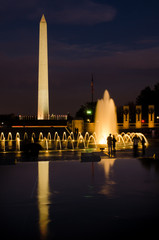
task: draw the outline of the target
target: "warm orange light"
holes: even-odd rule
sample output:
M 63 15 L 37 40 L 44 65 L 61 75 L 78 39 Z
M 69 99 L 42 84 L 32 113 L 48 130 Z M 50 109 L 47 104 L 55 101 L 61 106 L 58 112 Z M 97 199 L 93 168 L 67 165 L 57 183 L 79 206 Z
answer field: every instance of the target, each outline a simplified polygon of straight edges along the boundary
M 45 239 L 47 238 L 48 230 L 49 216 L 49 203 L 50 205 L 49 196 L 50 191 L 49 188 L 49 162 L 47 161 L 42 161 L 38 163 L 38 199 L 39 217 L 39 224 L 41 235 L 41 239 Z
M 28 126 L 24 125 L 26 126 L 12 126 L 12 128 L 49 128 L 53 127 L 58 128 L 64 128 L 68 126 L 64 125 L 66 126 L 60 126 L 62 125 L 58 126 L 59 125 L 54 126 Z

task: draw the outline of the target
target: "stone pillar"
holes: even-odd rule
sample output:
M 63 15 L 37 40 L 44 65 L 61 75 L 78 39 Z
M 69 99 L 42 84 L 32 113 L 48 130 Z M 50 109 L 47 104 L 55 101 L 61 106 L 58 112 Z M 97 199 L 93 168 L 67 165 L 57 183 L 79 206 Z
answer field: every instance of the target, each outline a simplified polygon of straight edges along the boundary
M 154 112 L 155 108 L 154 110 L 154 105 L 148 105 L 148 127 L 150 128 L 154 128 L 155 116 Z
M 140 105 L 136 105 L 136 128 L 141 128 L 142 126 L 141 122 L 142 120 L 142 106 Z
M 125 106 L 123 106 L 123 127 L 124 129 L 128 129 L 129 127 L 129 106 L 127 105 Z

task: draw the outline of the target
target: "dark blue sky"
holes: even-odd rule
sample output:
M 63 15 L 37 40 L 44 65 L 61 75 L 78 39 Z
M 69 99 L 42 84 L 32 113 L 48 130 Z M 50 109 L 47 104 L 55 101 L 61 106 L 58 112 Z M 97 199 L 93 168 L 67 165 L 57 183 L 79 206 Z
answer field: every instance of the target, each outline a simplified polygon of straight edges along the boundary
M 91 101 L 91 75 L 94 74 L 94 99 L 96 100 L 103 97 L 104 90 L 107 89 L 114 100 L 117 106 L 126 104 L 130 101 L 134 101 L 141 90 L 147 86 L 153 87 L 159 80 L 159 0 L 146 1 L 138 0 L 129 1 L 109 0 L 83 0 L 77 1 L 65 0 L 30 0 L 26 1 L 16 0 L 4 0 L 0 6 L 0 27 L 1 31 L 0 38 L 0 84 L 1 88 L 0 101 L 0 114 L 15 113 L 15 114 L 36 115 L 37 111 L 38 58 L 38 50 L 39 22 L 44 12 L 48 26 L 49 71 L 50 101 L 50 113 L 63 114 L 70 112 L 73 116 L 81 105 L 88 101 Z

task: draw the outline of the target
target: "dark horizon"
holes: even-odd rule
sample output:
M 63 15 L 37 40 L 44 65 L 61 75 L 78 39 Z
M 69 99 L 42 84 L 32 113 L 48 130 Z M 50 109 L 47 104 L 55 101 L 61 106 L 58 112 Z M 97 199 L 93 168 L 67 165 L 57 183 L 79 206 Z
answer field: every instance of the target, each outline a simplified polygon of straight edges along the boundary
M 159 18 L 158 12 L 159 6 L 159 2 L 152 0 L 150 4 L 143 1 L 122 1 L 122 3 L 116 0 L 83 0 L 78 3 L 70 0 L 66 4 L 64 0 L 51 2 L 49 1 L 29 1 L 19 4 L 18 0 L 13 1 L 8 0 L 1 3 L 1 22 L 0 57 L 1 71 L 0 80 L 1 84 L 0 107 L 0 114 L 8 114 L 13 113 L 16 115 L 37 115 L 37 95 L 38 73 L 38 53 L 39 23 L 43 13 L 45 15 L 48 27 L 49 71 L 50 105 L 50 114 L 66 114 L 69 112 L 73 117 L 82 104 L 91 101 L 91 85 L 92 73 L 94 78 L 94 102 L 102 98 L 106 88 L 115 102 L 116 106 L 121 106 L 135 100 L 141 90 L 148 86 L 152 87 L 159 82 L 159 30 L 158 32 Z

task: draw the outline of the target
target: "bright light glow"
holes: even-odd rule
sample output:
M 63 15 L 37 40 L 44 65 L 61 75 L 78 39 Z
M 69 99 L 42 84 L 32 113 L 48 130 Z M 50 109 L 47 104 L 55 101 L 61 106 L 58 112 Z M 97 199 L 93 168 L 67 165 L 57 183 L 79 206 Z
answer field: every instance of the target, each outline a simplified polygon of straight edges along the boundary
M 48 57 L 47 38 L 47 24 L 44 15 L 43 15 L 40 22 L 39 41 L 39 63 L 38 82 L 38 120 L 43 119 L 48 119 L 49 117 L 49 99 L 48 80 Z
M 108 158 L 106 159 L 104 158 L 97 164 L 102 165 L 103 165 L 105 173 L 105 177 L 107 181 L 106 180 L 106 184 L 102 186 L 99 193 L 102 194 L 103 194 L 110 197 L 111 195 L 112 197 L 113 191 L 113 186 L 115 183 L 114 181 L 110 181 L 109 180 L 110 174 L 111 171 L 114 164 L 116 160 L 115 158 Z M 108 182 L 109 181 L 109 185 L 108 183 L 107 185 Z
M 97 137 L 97 144 L 106 144 L 107 142 L 107 138 L 109 134 L 113 134 L 111 135 L 117 134 L 118 130 L 117 129 L 117 123 L 116 108 L 113 99 L 111 99 L 107 90 L 105 90 L 104 94 L 103 99 L 98 100 L 96 109 L 95 118 L 95 130 Z
M 47 237 L 48 230 L 49 216 L 49 178 L 49 162 L 45 162 L 38 162 L 38 199 L 39 217 L 39 224 L 41 235 L 41 239 L 46 239 Z
M 88 110 L 86 111 L 87 115 L 92 115 L 92 110 Z

